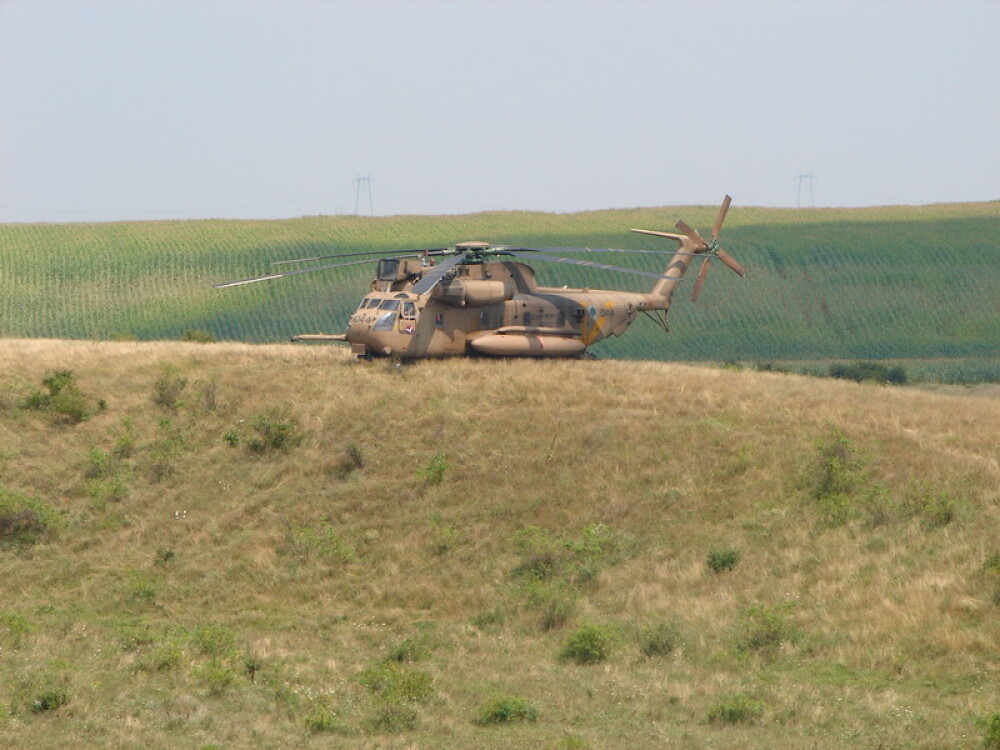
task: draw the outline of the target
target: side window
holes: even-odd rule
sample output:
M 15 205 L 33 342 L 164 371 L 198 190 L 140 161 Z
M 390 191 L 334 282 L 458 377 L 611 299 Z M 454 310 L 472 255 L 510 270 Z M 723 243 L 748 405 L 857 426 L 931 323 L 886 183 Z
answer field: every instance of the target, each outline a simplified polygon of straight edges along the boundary
M 402 307 L 402 318 L 405 319 L 412 320 L 416 319 L 416 307 L 415 303 L 408 301 L 404 301 Z

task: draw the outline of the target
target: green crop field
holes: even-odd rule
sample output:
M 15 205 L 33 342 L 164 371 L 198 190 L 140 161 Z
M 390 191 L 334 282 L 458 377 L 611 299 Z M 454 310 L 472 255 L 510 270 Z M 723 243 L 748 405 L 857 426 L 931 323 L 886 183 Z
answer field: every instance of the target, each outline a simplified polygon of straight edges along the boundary
M 533 246 L 566 246 L 663 248 L 661 241 L 628 233 L 629 226 L 670 229 L 679 217 L 704 230 L 713 223 L 715 206 L 584 212 L 579 214 L 487 213 L 458 216 L 365 218 L 337 216 L 275 221 L 204 221 L 0 226 L 0 337 L 176 339 L 188 330 L 206 331 L 219 340 L 279 342 L 298 332 L 340 332 L 374 274 L 372 263 L 227 290 L 213 290 L 213 284 L 269 272 L 270 261 L 354 251 L 438 247 L 469 239 Z M 696 361 L 790 362 L 807 371 L 811 363 L 841 359 L 903 361 L 932 379 L 945 372 L 966 379 L 1000 379 L 1000 202 L 866 209 L 766 209 L 733 205 L 723 234 L 724 246 L 749 269 L 743 281 L 717 263 L 697 305 L 679 295 L 671 312 L 671 332 L 666 335 L 650 321 L 641 318 L 623 337 L 598 344 L 593 351 L 601 357 Z M 542 283 L 643 290 L 647 283 L 625 275 L 539 262 L 535 265 Z M 661 271 L 656 259 L 616 255 L 613 263 Z

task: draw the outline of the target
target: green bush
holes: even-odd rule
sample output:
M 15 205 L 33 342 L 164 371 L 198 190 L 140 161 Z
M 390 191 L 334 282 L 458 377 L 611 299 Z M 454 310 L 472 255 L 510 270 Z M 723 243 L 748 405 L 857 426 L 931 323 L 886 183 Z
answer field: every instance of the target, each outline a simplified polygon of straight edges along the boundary
M 760 604 L 749 607 L 741 616 L 742 631 L 737 640 L 738 651 L 772 654 L 778 651 L 783 644 L 797 642 L 801 637 L 801 633 L 786 617 L 789 607 L 781 605 L 772 606 Z
M 42 383 L 48 392 L 35 391 L 26 398 L 22 405 L 28 409 L 48 412 L 59 422 L 77 424 L 90 418 L 97 410 L 77 387 L 72 372 L 68 370 L 58 370 L 43 378 Z M 99 406 L 104 406 L 102 401 Z
M 739 694 L 721 699 L 709 712 L 708 721 L 713 724 L 726 724 L 755 723 L 763 716 L 763 707 L 761 703 L 745 695 Z
M 679 629 L 675 623 L 662 623 L 648 628 L 641 633 L 639 646 L 641 654 L 650 658 L 669 655 L 679 644 L 680 640 Z
M 560 660 L 573 662 L 580 665 L 591 665 L 606 661 L 610 655 L 616 639 L 610 627 L 596 624 L 585 624 L 572 631 L 565 640 L 559 655 Z
M 539 710 L 533 703 L 524 697 L 513 695 L 503 695 L 495 698 L 479 708 L 472 723 L 482 726 L 527 721 L 537 721 L 539 714 Z
M 0 546 L 23 546 L 32 544 L 54 533 L 59 526 L 59 516 L 57 511 L 47 503 L 17 492 L 0 487 Z
M 275 452 L 287 452 L 302 443 L 304 439 L 298 420 L 286 410 L 280 409 L 272 409 L 265 413 L 252 417 L 249 422 L 251 428 L 255 434 L 247 439 L 246 443 L 249 450 L 253 453 L 260 455 Z
M 897 385 L 905 384 L 908 380 L 905 370 L 900 366 L 889 367 L 881 363 L 865 361 L 846 364 L 838 363 L 829 365 L 829 375 L 834 378 L 852 380 L 856 382 L 866 382 L 887 383 Z
M 710 571 L 714 573 L 718 573 L 735 568 L 741 559 L 741 554 L 738 550 L 732 549 L 724 549 L 720 550 L 712 550 L 707 554 L 706 564 Z

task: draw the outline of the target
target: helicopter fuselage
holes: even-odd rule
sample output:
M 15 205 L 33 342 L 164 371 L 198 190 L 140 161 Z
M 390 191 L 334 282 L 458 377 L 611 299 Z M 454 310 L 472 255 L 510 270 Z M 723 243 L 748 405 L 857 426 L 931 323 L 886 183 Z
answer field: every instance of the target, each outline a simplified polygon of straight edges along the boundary
M 404 359 L 478 354 L 505 356 L 571 357 L 582 354 L 587 346 L 609 336 L 622 334 L 643 310 L 655 308 L 648 294 L 538 286 L 532 267 L 516 261 L 494 261 L 456 266 L 453 274 L 425 295 L 413 294 L 412 287 L 428 268 L 414 258 L 380 263 L 378 277 L 350 319 L 345 337 L 358 356 L 396 356 Z

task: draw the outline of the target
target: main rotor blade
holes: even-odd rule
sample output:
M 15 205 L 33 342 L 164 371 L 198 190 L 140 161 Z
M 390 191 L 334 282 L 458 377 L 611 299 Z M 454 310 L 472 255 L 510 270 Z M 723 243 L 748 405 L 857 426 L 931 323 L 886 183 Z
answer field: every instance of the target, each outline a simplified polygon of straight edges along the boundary
M 713 240 L 717 240 L 730 205 L 732 200 L 731 196 L 727 194 L 725 196 L 716 219 L 711 235 Z
M 676 255 L 677 251 L 632 249 L 624 248 L 596 248 L 574 247 L 542 247 L 536 248 L 524 247 L 502 246 L 502 248 L 494 248 L 507 250 L 513 252 L 541 252 L 565 254 L 580 253 L 613 253 L 647 255 Z
M 720 248 L 715 251 L 716 256 L 725 264 L 740 276 L 745 277 L 745 271 L 744 267 L 725 251 Z
M 678 221 L 675 226 L 685 235 L 703 247 L 707 247 L 707 244 L 698 232 L 682 221 Z
M 514 251 L 512 254 L 518 257 L 522 257 L 526 260 L 541 260 L 553 262 L 565 263 L 596 268 L 603 270 L 607 270 L 651 278 L 678 280 L 674 277 L 657 273 L 621 267 L 574 258 L 561 257 L 538 253 L 534 253 L 529 256 L 523 256 Z
M 235 281 L 213 285 L 218 289 L 243 285 L 311 272 L 349 266 L 372 263 L 370 260 L 359 260 L 344 263 L 332 264 L 271 274 Z
M 683 240 L 685 236 L 677 234 L 659 231 L 631 228 L 629 231 L 636 233 L 672 239 L 679 241 Z
M 464 253 L 449 258 L 427 271 L 411 290 L 412 293 L 422 295 L 431 291 L 443 278 L 449 271 L 465 257 Z
M 273 266 L 304 262 L 311 262 L 335 258 L 339 258 L 382 255 L 387 256 L 417 255 L 433 253 L 440 253 L 447 248 L 435 248 L 433 249 L 419 249 L 395 251 L 391 251 L 385 250 L 337 254 L 304 258 L 275 261 L 269 264 Z
M 710 259 L 706 257 L 699 271 L 693 291 L 690 299 L 694 303 L 700 295 L 702 287 L 706 278 L 710 263 Z

